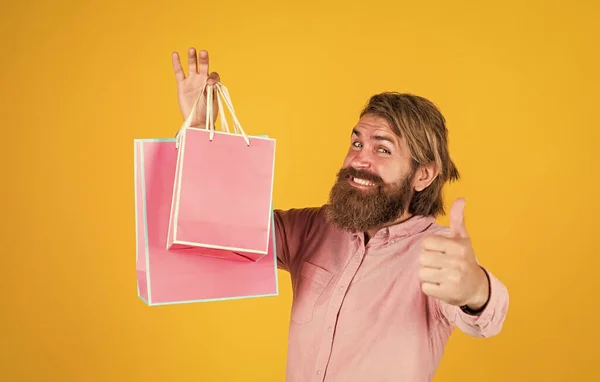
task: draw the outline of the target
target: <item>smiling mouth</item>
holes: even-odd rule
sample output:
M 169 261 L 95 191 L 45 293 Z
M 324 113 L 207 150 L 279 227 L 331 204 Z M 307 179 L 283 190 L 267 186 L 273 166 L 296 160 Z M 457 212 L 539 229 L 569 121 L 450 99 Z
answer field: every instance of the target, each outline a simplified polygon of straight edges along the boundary
M 374 183 L 360 178 L 352 177 L 351 178 L 351 183 L 353 183 L 363 187 L 374 187 L 377 185 Z

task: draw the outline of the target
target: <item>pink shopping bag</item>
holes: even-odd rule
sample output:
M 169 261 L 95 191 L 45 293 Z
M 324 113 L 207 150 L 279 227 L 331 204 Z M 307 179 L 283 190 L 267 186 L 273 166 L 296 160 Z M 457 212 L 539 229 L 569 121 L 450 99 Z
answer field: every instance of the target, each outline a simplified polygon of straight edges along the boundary
M 248 260 L 256 260 L 268 254 L 271 241 L 272 223 L 272 196 L 275 155 L 275 140 L 267 137 L 247 136 L 237 118 L 227 88 L 217 82 L 215 89 L 219 106 L 221 123 L 226 132 L 215 132 L 213 118 L 207 118 L 206 128 L 189 128 L 189 117 L 178 133 L 178 145 L 177 168 L 173 190 L 173 196 L 167 242 L 168 249 L 177 249 L 193 247 L 212 249 L 203 253 L 221 256 L 238 256 L 243 252 Z M 227 105 L 232 117 L 235 129 L 233 133 L 229 132 L 222 101 Z M 212 117 L 213 87 L 207 86 L 207 115 Z M 200 102 L 205 91 L 202 91 L 196 103 Z M 195 114 L 195 107 L 189 115 Z
M 135 159 L 136 244 L 136 252 L 138 296 L 149 305 L 157 305 L 255 297 L 274 296 L 278 295 L 278 287 L 275 238 L 273 231 L 269 236 L 267 254 L 258 261 L 239 261 L 246 255 L 242 252 L 234 256 L 224 250 L 196 247 L 181 248 L 177 250 L 167 250 L 167 237 L 177 159 L 176 139 L 136 139 L 134 143 Z M 228 260 L 218 257 L 233 258 Z

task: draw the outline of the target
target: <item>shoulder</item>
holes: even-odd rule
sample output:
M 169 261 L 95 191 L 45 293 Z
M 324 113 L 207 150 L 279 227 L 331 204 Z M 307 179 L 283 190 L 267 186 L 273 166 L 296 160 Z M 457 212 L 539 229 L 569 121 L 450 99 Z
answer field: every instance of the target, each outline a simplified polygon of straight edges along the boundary
M 308 232 L 314 230 L 321 231 L 329 226 L 326 216 L 326 206 L 322 206 L 318 207 L 295 208 L 289 209 L 274 209 L 274 216 L 276 225 L 286 231 L 297 231 Z
M 313 223 L 319 221 L 325 221 L 325 210 L 326 206 L 322 206 L 320 207 L 292 208 L 293 209 L 275 209 L 274 212 L 275 218 L 300 221 L 309 223 Z
M 433 221 L 423 232 L 424 237 L 425 236 L 436 235 L 448 236 L 449 237 L 451 232 L 449 226 L 442 225 L 437 222 Z

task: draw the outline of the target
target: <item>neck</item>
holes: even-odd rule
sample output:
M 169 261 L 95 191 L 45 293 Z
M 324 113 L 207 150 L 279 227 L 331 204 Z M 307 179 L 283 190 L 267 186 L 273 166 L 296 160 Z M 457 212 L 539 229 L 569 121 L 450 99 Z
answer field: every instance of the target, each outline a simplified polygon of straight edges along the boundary
M 380 227 L 370 230 L 368 230 L 365 234 L 365 244 L 371 238 L 380 230 L 387 227 L 401 223 L 411 218 L 413 215 L 406 211 L 399 218 Z

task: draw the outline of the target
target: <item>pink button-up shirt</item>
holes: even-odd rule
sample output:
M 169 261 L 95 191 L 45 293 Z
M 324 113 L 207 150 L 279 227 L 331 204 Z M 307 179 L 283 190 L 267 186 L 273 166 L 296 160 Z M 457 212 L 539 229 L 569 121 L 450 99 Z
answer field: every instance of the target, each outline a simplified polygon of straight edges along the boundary
M 290 322 L 287 374 L 287 382 L 355 382 L 401 381 L 418 382 L 431 381 L 441 359 L 446 342 L 455 326 L 471 336 L 487 337 L 497 334 L 501 329 L 508 306 L 508 294 L 504 285 L 486 270 L 490 280 L 490 300 L 483 312 L 475 316 L 467 314 L 459 308 L 422 294 L 418 277 L 418 261 L 421 239 L 432 234 L 448 234 L 448 229 L 437 224 L 433 218 L 418 216 L 380 231 L 365 244 L 363 235 L 350 234 L 339 230 L 326 222 L 323 208 L 308 208 L 275 212 L 276 236 L 279 267 L 290 272 L 294 295 Z

